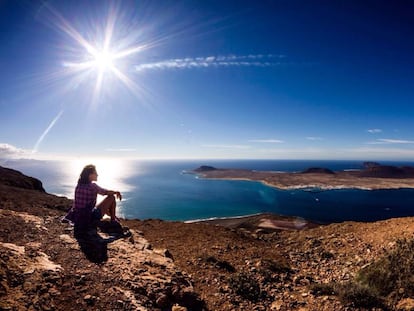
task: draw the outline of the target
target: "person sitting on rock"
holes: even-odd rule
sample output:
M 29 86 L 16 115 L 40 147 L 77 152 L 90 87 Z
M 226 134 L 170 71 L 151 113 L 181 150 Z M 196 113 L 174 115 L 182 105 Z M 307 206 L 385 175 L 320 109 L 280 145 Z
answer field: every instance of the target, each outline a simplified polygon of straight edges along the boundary
M 95 223 L 102 219 L 105 214 L 110 216 L 112 222 L 119 222 L 119 220 L 116 216 L 116 204 L 115 195 L 120 201 L 123 197 L 119 191 L 108 190 L 100 187 L 95 183 L 98 176 L 95 165 L 86 165 L 83 169 L 80 175 L 75 191 L 75 196 L 73 206 L 71 210 L 66 217 L 68 219 L 74 222 L 76 232 L 76 229 L 86 229 L 89 227 L 93 227 Z M 102 195 L 106 195 L 106 198 L 96 206 L 97 196 L 98 194 Z

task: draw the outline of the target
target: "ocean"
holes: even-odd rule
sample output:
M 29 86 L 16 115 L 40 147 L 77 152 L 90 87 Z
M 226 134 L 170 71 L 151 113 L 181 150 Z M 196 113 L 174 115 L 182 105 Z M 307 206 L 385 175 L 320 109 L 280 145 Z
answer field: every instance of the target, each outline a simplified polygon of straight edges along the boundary
M 199 178 L 195 175 L 182 173 L 205 164 L 220 168 L 240 168 L 258 170 L 291 172 L 304 170 L 310 167 L 324 167 L 332 170 L 361 169 L 364 161 L 240 160 L 177 160 L 173 161 L 143 160 L 95 160 L 99 176 L 98 184 L 104 188 L 121 191 L 124 199 L 118 203 L 118 215 L 125 218 L 154 219 L 181 221 L 250 215 L 267 212 L 298 217 L 322 223 L 340 222 L 349 220 L 360 221 L 373 221 L 397 217 L 414 216 L 414 189 L 384 190 L 359 190 L 349 189 L 318 191 L 292 190 L 281 190 L 266 186 L 259 182 L 222 180 L 211 180 Z M 83 166 L 90 163 L 82 160 L 68 161 L 8 160 L 0 165 L 12 168 L 41 180 L 47 192 L 72 198 L 77 179 Z M 394 165 L 410 165 L 414 166 L 413 162 L 381 162 L 381 164 Z

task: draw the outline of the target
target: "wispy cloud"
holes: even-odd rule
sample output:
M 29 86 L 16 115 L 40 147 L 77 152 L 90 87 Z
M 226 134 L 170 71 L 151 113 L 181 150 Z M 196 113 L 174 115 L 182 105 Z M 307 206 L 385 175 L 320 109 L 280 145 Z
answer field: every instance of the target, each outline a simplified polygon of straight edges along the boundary
M 247 145 L 243 145 L 223 144 L 203 144 L 202 147 L 210 148 L 225 149 L 247 149 L 251 148 L 251 147 Z
M 56 123 L 62 115 L 63 114 L 63 110 L 61 110 L 51 122 L 39 138 L 36 143 L 32 151 L 32 153 L 36 153 L 38 150 L 40 145 L 46 136 Z
M 255 55 L 244 55 L 238 56 L 234 55 L 224 56 L 212 56 L 191 58 L 181 58 L 165 60 L 149 63 L 139 64 L 135 66 L 136 71 L 173 69 L 191 69 L 196 68 L 219 67 L 266 67 L 288 65 L 289 63 L 282 61 L 286 57 L 285 55 L 263 54 L 259 54 Z
M 28 152 L 26 150 L 18 148 L 14 146 L 7 143 L 0 143 L 0 158 L 12 158 L 19 157 L 25 155 L 27 155 Z
M 309 136 L 305 138 L 308 140 L 315 141 L 320 141 L 324 139 L 321 137 L 320 137 Z
M 378 140 L 371 142 L 369 142 L 367 143 L 373 145 L 378 144 L 414 144 L 414 141 L 409 140 L 391 139 L 376 139 Z
M 249 142 L 256 143 L 284 143 L 284 141 L 283 140 L 275 139 L 256 139 L 252 140 L 249 140 Z
M 374 128 L 376 129 L 369 129 L 366 131 L 372 134 L 382 133 L 382 129 Z

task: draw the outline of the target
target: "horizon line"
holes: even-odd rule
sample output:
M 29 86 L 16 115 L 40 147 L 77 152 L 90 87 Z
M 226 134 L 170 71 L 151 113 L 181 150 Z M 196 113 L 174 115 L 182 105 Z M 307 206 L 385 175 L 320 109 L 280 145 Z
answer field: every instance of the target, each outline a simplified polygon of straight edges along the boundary
M 89 160 L 97 160 L 101 161 L 110 160 L 144 161 L 198 161 L 202 160 L 209 161 L 277 161 L 344 161 L 367 162 L 376 162 L 380 161 L 389 162 L 414 162 L 414 159 L 410 158 L 396 158 L 392 159 L 386 158 L 381 159 L 377 158 L 361 159 L 363 158 L 253 158 L 242 158 L 220 157 L 136 157 L 92 156 L 73 156 L 73 157 L 29 158 L 22 157 L 18 158 L 0 158 L 0 162 L 17 161 L 77 161 L 82 159 Z

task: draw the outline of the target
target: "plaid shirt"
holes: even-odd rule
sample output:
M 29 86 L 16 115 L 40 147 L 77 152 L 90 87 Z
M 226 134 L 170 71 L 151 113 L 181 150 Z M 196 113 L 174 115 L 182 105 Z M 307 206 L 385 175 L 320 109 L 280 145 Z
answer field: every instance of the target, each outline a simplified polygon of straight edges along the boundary
M 100 187 L 94 183 L 89 183 L 87 184 L 77 184 L 75 191 L 75 198 L 73 206 L 74 210 L 80 209 L 78 210 L 87 208 L 91 210 L 95 207 L 97 198 L 97 194 L 105 195 L 109 191 Z

